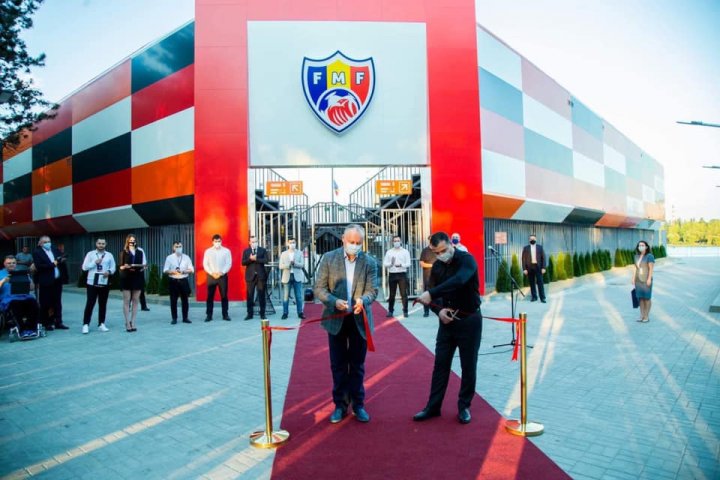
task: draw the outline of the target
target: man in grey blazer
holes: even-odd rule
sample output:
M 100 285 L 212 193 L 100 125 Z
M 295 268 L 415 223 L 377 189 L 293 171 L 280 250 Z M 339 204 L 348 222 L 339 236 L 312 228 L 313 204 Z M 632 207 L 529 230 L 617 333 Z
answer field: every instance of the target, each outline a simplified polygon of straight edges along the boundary
M 369 331 L 373 332 L 373 321 L 371 307 L 378 293 L 377 264 L 373 259 L 362 252 L 364 237 L 364 229 L 358 225 L 348 225 L 342 236 L 343 246 L 325 254 L 316 272 L 314 294 L 324 305 L 322 327 L 328 331 L 330 361 L 333 380 L 332 398 L 336 408 L 330 418 L 330 423 L 337 423 L 347 416 L 350 403 L 357 420 L 361 422 L 367 422 L 371 419 L 364 407 L 365 392 L 364 387 L 365 359 L 368 346 L 362 311 L 366 312 Z

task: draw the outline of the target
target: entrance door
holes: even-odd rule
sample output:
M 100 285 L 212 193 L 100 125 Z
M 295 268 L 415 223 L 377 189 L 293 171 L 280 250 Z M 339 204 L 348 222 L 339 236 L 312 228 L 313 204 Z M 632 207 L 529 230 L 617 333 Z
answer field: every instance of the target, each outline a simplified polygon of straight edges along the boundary
M 294 238 L 303 250 L 307 259 L 308 246 L 303 242 L 299 216 L 296 211 L 262 211 L 256 213 L 256 236 L 259 245 L 267 249 L 268 261 L 266 268 L 268 272 L 268 278 L 267 287 L 268 291 L 275 291 L 277 298 L 281 299 L 282 289 L 280 281 L 281 276 L 278 266 L 281 252 L 285 249 L 289 238 Z

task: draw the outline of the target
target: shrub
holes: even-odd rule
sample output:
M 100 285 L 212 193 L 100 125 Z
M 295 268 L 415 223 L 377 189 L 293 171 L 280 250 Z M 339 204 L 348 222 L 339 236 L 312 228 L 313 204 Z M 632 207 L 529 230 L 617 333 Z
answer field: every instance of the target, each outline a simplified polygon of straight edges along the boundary
M 566 255 L 562 252 L 558 252 L 555 268 L 556 276 L 555 274 L 557 280 L 563 280 L 567 279 L 567 274 L 565 270 L 565 259 Z
M 551 282 L 550 273 L 550 264 L 548 259 L 548 265 L 546 269 L 545 267 L 545 273 L 542 274 L 543 278 L 543 283 L 546 284 L 550 283 Z M 529 286 L 529 282 L 528 280 L 528 284 Z
M 660 253 L 660 258 L 664 258 L 667 257 L 666 245 L 662 245 L 659 247 Z
M 510 283 L 508 271 L 508 266 L 505 260 L 503 259 L 498 266 L 496 283 L 495 288 L 498 293 L 510 291 Z
M 569 253 L 567 253 L 565 257 L 565 269 L 566 277 L 568 278 L 572 278 L 575 276 L 574 273 L 574 264 L 573 257 L 574 256 Z
M 547 267 L 549 282 L 553 282 L 557 280 L 555 268 L 555 262 L 556 264 L 555 258 L 551 255 L 549 256 L 548 265 L 548 269 Z
M 77 287 L 81 288 L 85 288 L 87 284 L 87 280 L 88 272 L 84 270 L 81 270 L 78 279 L 77 283 Z
M 592 264 L 593 272 L 594 273 L 601 271 L 597 251 L 593 251 L 591 255 L 591 260 Z
M 158 289 L 158 294 L 161 296 L 165 296 L 169 295 L 169 278 L 167 275 L 163 275 L 160 279 Z
M 513 254 L 511 261 L 511 275 L 519 287 L 523 285 L 523 274 L 520 267 L 518 259 L 517 254 Z
M 593 266 L 593 265 L 590 252 L 586 252 L 584 256 L 585 264 L 585 272 L 588 273 L 594 273 Z
M 573 255 L 573 270 L 574 276 L 578 277 L 583 275 L 580 265 L 580 257 L 579 255 L 576 251 Z
M 147 284 L 146 283 L 145 292 L 148 294 L 157 294 L 159 289 L 160 277 L 158 266 L 154 264 L 150 265 L 150 266 Z
M 615 251 L 615 255 L 614 264 L 615 267 L 620 267 L 624 266 L 624 264 L 622 258 L 622 254 L 619 248 L 618 247 Z

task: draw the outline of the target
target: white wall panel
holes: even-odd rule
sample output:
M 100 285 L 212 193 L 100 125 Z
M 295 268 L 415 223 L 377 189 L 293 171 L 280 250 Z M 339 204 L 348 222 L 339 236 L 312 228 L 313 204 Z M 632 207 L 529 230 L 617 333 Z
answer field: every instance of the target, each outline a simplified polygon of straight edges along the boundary
M 131 165 L 134 167 L 194 149 L 194 107 L 169 116 L 133 131 L 131 135 Z
M 82 151 L 128 132 L 131 130 L 131 98 L 129 96 L 79 122 L 72 127 L 72 153 L 74 154 Z
M 642 190 L 643 200 L 644 202 L 653 203 L 655 202 L 655 193 L 654 189 L 646 185 L 642 185 Z
M 610 168 L 624 175 L 626 174 L 626 161 L 625 156 L 616 150 L 612 147 L 606 144 L 604 144 L 603 148 L 604 164 Z
M 62 216 L 72 215 L 72 185 L 71 185 L 33 196 L 32 201 L 32 209 L 33 221 L 44 220 Z
M 524 126 L 570 149 L 573 149 L 573 135 L 572 124 L 569 120 L 533 98 L 523 93 L 523 120 Z
M 547 223 L 561 223 L 570 213 L 574 207 L 567 205 L 556 204 L 537 200 L 526 200 L 520 208 L 515 213 L 512 217 L 513 220 L 523 220 Z
M 3 182 L 7 182 L 14 179 L 31 172 L 32 170 L 32 148 L 30 148 L 2 162 L 3 174 Z
M 522 91 L 522 74 L 521 57 L 487 32 L 481 28 L 477 28 L 477 42 L 478 66 L 492 73 Z
M 576 151 L 573 151 L 573 168 L 574 178 L 602 187 L 605 187 L 605 172 L 604 165 L 591 159 Z
M 74 219 L 89 232 L 100 231 L 107 231 L 148 227 L 148 225 L 130 205 L 82 213 L 73 215 Z
M 494 193 L 524 198 L 526 194 L 525 175 L 525 162 L 498 153 L 482 149 L 483 193 Z

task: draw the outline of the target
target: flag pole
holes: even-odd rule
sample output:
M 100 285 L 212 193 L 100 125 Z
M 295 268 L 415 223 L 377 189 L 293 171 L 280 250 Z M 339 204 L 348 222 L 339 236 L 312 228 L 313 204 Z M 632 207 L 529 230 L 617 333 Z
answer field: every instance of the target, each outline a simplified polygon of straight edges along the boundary
M 331 195 L 330 200 L 331 198 L 331 203 L 334 203 L 335 199 L 334 197 L 335 191 L 334 171 L 334 167 L 331 167 Z

